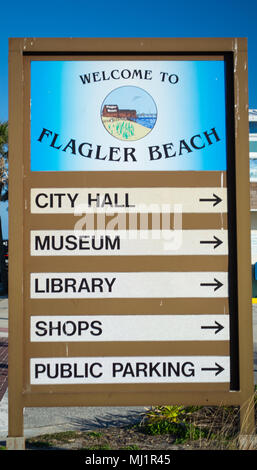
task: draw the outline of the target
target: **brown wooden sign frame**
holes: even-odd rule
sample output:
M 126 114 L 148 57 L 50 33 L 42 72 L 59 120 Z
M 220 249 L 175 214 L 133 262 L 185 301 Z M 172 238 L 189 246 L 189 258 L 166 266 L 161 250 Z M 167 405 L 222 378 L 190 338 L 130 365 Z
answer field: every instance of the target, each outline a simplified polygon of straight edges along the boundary
M 9 438 L 23 436 L 23 407 L 73 406 L 116 406 L 173 404 L 224 405 L 239 405 L 241 409 L 241 432 L 246 435 L 253 432 L 253 413 L 249 408 L 253 395 L 253 347 L 251 309 L 251 287 L 248 137 L 247 45 L 245 39 L 230 38 L 144 39 L 113 39 L 15 38 L 10 40 L 9 57 L 9 189 L 9 396 Z M 232 137 L 229 151 L 234 154 L 235 166 L 230 173 L 229 191 L 230 197 L 228 223 L 234 226 L 234 255 L 230 257 L 233 295 L 232 305 L 226 307 L 236 311 L 236 316 L 231 325 L 231 333 L 234 339 L 234 343 L 218 342 L 219 354 L 232 354 L 234 375 L 230 387 L 218 384 L 163 384 L 141 384 L 89 385 L 85 394 L 84 385 L 32 386 L 29 381 L 29 357 L 46 357 L 66 355 L 65 344 L 34 344 L 29 342 L 29 315 L 59 314 L 60 308 L 67 314 L 71 305 L 71 300 L 59 299 L 58 306 L 50 300 L 41 301 L 29 298 L 29 274 L 38 269 L 42 271 L 83 271 L 83 260 L 79 257 L 58 260 L 58 264 L 52 259 L 41 257 L 40 262 L 30 256 L 29 229 L 43 228 L 40 215 L 31 215 L 28 207 L 31 187 L 82 187 L 86 184 L 92 187 L 142 187 L 142 174 L 110 173 L 106 183 L 104 172 L 83 175 L 79 172 L 58 175 L 58 185 L 55 173 L 31 172 L 29 166 L 30 144 L 30 60 L 90 60 L 97 59 L 112 60 L 134 58 L 148 60 L 163 57 L 167 60 L 174 55 L 184 57 L 193 56 L 205 57 L 219 56 L 225 59 L 232 79 L 228 86 L 231 115 L 227 116 L 227 129 Z M 159 313 L 157 301 L 127 299 L 126 303 L 102 299 L 97 301 L 87 300 L 87 314 L 120 314 L 139 313 L 150 314 Z M 156 347 L 155 343 L 118 343 L 109 345 L 101 343 L 101 355 L 116 356 L 122 345 L 122 355 L 129 356 L 133 345 L 133 354 L 148 355 Z M 48 229 L 64 229 L 74 227 L 74 215 L 50 216 L 47 221 Z M 181 355 L 187 346 L 185 342 L 171 344 L 164 341 L 158 348 L 158 355 Z M 168 269 L 167 258 L 148 260 L 144 256 L 137 259 L 138 271 L 143 261 L 150 271 L 164 271 Z M 187 298 L 176 305 L 177 313 L 183 313 L 186 304 L 187 313 L 204 313 L 206 305 L 205 299 L 198 299 L 197 309 Z M 69 344 L 69 356 L 96 356 L 99 348 L 96 344 L 86 348 L 79 344 Z M 88 258 L 87 269 L 94 271 L 108 271 L 109 260 L 100 257 Z M 122 271 L 125 261 L 128 272 L 135 269 L 135 259 L 121 257 L 112 261 L 112 271 Z M 190 354 L 200 355 L 206 347 L 209 355 L 215 354 L 217 344 L 190 343 Z M 213 261 L 204 255 L 197 270 L 207 271 Z M 225 306 L 221 299 L 210 307 L 213 313 Z M 148 186 L 158 186 L 154 174 L 148 173 Z M 172 176 L 161 172 L 163 183 L 171 186 Z M 161 313 L 168 314 L 175 304 L 171 301 L 166 303 Z M 71 314 L 79 314 L 82 303 L 80 299 Z M 209 216 L 199 217 L 199 224 L 204 228 Z M 214 261 L 222 268 L 225 259 L 221 256 Z M 192 260 L 188 259 L 182 269 L 186 271 Z M 197 184 L 203 186 L 207 183 L 199 177 Z M 184 220 L 190 225 L 190 213 Z

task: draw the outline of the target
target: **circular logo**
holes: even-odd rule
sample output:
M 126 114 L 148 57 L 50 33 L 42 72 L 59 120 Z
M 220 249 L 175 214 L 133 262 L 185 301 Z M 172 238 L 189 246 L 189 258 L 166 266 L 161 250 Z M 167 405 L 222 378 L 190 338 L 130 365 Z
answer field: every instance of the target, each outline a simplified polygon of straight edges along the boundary
M 103 125 L 110 135 L 122 141 L 134 141 L 142 139 L 151 132 L 155 125 L 157 118 L 157 108 L 153 99 L 149 93 L 139 87 L 131 86 L 124 86 L 115 89 L 110 93 L 106 97 L 102 104 L 101 111 L 101 117 Z

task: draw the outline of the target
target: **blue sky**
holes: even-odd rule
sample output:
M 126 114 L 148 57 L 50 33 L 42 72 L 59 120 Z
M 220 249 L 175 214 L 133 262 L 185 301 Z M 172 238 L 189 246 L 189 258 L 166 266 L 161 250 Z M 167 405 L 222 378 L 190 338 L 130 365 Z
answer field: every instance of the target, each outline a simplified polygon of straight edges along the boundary
M 257 0 L 214 0 L 210 2 L 202 0 L 167 0 L 131 2 L 109 2 L 102 0 L 75 0 L 68 2 L 61 0 L 44 0 L 44 2 L 14 0 L 10 2 L 4 1 L 1 5 L 0 52 L 0 121 L 8 120 L 8 37 L 15 37 L 248 37 L 249 108 L 257 108 L 257 30 L 256 26 L 257 16 Z
M 255 84 L 257 73 L 257 0 L 214 0 L 210 2 L 203 0 L 167 0 L 131 2 L 109 2 L 102 0 L 75 0 L 68 2 L 61 0 L 46 0 L 42 2 L 13 0 L 12 2 L 1 2 L 0 52 L 0 120 L 8 119 L 8 37 L 197 37 L 248 37 L 249 103 L 249 108 L 257 108 L 257 88 Z

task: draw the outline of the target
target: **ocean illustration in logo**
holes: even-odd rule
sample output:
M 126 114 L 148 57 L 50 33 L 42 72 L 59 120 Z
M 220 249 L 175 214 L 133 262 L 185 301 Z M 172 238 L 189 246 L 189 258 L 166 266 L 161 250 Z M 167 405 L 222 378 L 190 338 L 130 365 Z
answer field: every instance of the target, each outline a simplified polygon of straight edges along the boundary
M 151 132 L 155 125 L 157 118 L 157 107 L 151 95 L 141 88 L 133 86 L 124 86 L 115 89 L 110 93 L 107 96 L 102 104 L 101 111 L 101 117 L 103 125 L 110 135 L 118 139 L 124 141 L 133 141 L 140 140 Z

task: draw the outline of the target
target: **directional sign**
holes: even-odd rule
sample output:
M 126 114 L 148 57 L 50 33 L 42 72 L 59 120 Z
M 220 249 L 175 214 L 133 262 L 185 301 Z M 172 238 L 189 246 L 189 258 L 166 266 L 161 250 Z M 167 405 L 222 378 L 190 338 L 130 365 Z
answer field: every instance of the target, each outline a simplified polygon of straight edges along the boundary
M 129 294 L 135 298 L 193 298 L 206 297 L 213 298 L 221 297 L 223 298 L 228 296 L 228 286 L 227 273 L 221 272 L 212 273 L 208 272 L 134 272 L 114 272 L 76 273 L 31 273 L 31 298 L 127 298 Z
M 213 208 L 214 207 L 221 203 L 222 201 L 222 199 L 220 197 L 213 193 L 212 197 L 207 198 L 203 198 L 203 197 L 198 200 L 201 202 L 213 203 L 212 204 Z
M 87 358 L 45 358 L 31 359 L 31 384 L 66 384 L 70 383 L 75 384 L 93 384 L 98 383 L 102 384 L 117 383 L 137 383 L 189 383 L 216 382 L 221 383 L 229 381 L 229 358 L 220 356 L 216 357 L 175 356 L 171 357 L 161 356 L 143 357 L 145 356 L 135 357 L 131 356 L 127 357 L 111 357 L 105 358 L 101 357 Z
M 215 278 L 212 280 L 215 282 L 210 282 L 200 283 L 200 286 L 210 287 L 214 287 L 214 291 L 218 290 L 219 289 L 223 286 L 222 282 L 221 282 Z
M 95 256 L 100 254 L 106 256 L 146 255 L 151 256 L 167 256 L 167 254 L 182 255 L 228 255 L 228 238 L 227 230 L 182 230 L 167 230 L 164 229 L 160 230 L 49 230 L 31 230 L 31 235 L 30 244 L 32 256 Z
M 218 341 L 229 340 L 229 315 L 123 315 L 119 316 L 115 315 L 96 315 L 92 316 L 80 315 L 66 316 L 64 315 L 44 316 L 32 316 L 30 326 L 30 338 L 32 342 L 81 341 L 87 342 L 106 341 Z
M 221 239 L 214 235 L 212 240 L 202 240 L 201 239 L 200 244 L 205 244 L 212 245 L 214 250 L 222 244 L 224 242 Z
M 210 330 L 214 330 L 215 332 L 215 334 L 220 333 L 220 332 L 224 327 L 223 325 L 219 323 L 215 320 L 215 324 L 214 325 L 204 326 L 202 324 L 201 329 Z
M 10 273 L 9 290 L 10 312 L 10 435 L 18 436 L 22 433 L 23 407 L 30 406 L 118 406 L 157 404 L 242 404 L 250 397 L 251 293 L 249 230 L 248 144 L 247 85 L 245 54 L 246 46 L 244 40 L 110 39 L 46 39 L 26 40 L 18 39 L 11 41 L 10 60 Z
M 35 188 L 31 189 L 31 213 L 52 214 L 90 212 L 106 213 L 121 212 L 172 212 L 175 206 L 179 206 L 184 213 L 193 213 L 197 212 L 206 213 L 221 213 L 227 211 L 227 188 L 215 188 L 215 195 L 212 188 L 176 188 L 178 187 L 170 188 L 165 187 L 153 188 L 143 187 L 141 188 L 87 188 Z
M 57 315 L 51 316 L 47 315 L 37 316 L 31 316 L 31 323 L 30 328 L 31 334 L 30 338 L 32 342 L 74 342 L 81 341 L 85 342 L 120 341 L 221 341 L 229 339 L 229 315 L 174 315 L 97 315 L 91 316 L 79 315 L 67 316 Z

